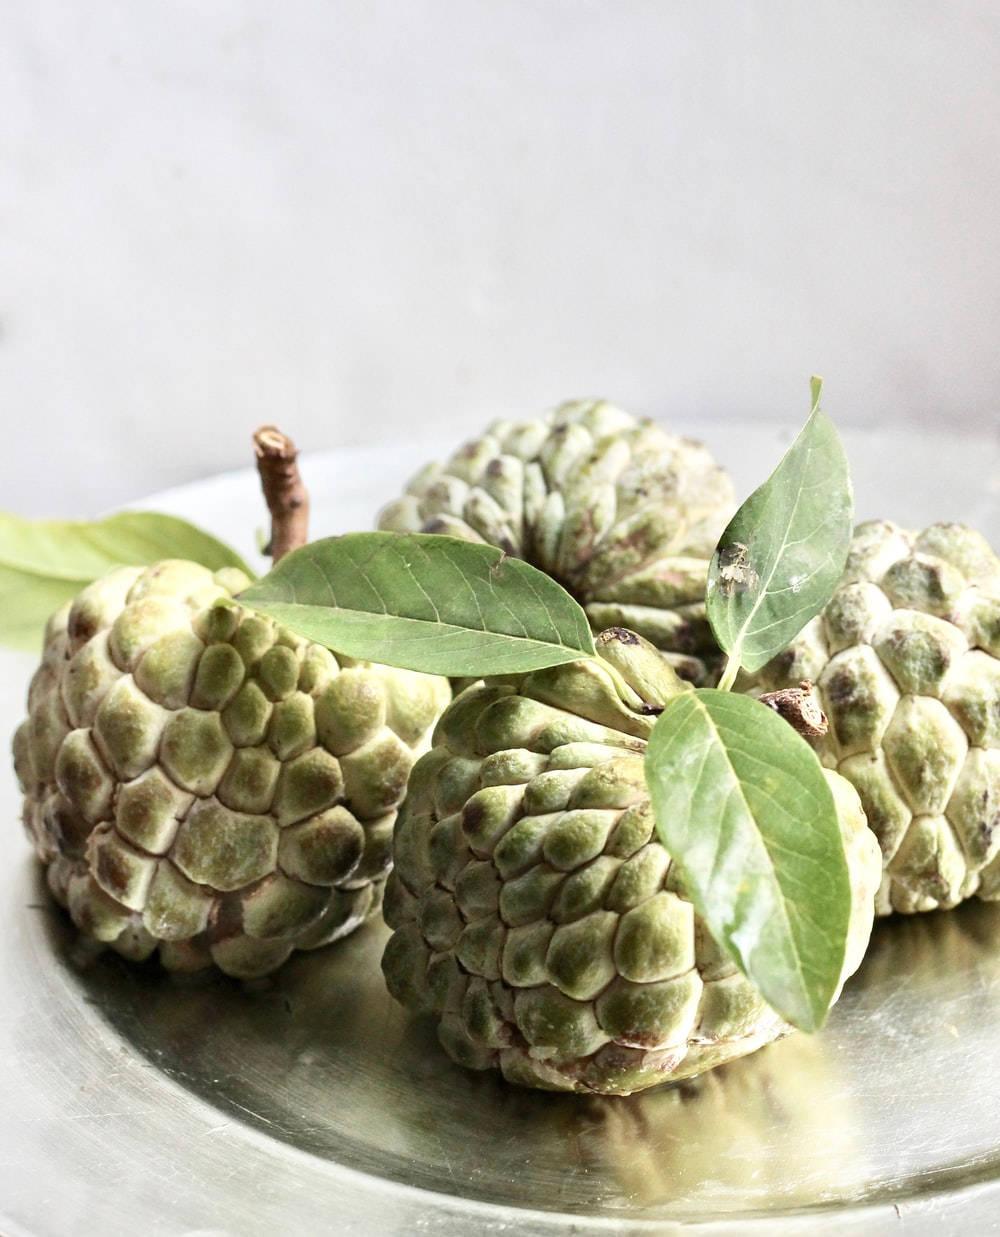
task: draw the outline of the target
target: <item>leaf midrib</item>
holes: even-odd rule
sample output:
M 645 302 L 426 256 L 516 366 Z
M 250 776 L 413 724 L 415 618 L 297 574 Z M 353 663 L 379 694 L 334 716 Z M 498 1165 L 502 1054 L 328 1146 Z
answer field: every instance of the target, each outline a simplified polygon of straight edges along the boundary
M 743 790 L 742 782 L 738 776 L 729 756 L 729 750 L 717 725 L 706 707 L 696 696 L 695 702 L 707 719 L 710 727 L 717 739 L 735 784 L 735 790 L 745 807 L 748 816 L 757 823 L 756 817 Z M 759 846 L 762 850 L 777 887 L 782 893 L 779 910 L 788 938 L 794 940 L 791 921 L 787 913 L 783 886 L 779 879 L 767 846 L 760 840 Z M 799 981 L 800 990 L 805 997 L 808 991 L 801 965 L 798 947 L 793 950 L 794 960 L 794 972 Z M 756 831 L 757 839 L 763 839 L 758 825 Z M 812 1015 L 812 1002 L 806 999 Z M 713 877 L 715 873 L 715 865 L 713 860 Z
M 411 624 L 428 629 L 425 638 L 438 637 L 444 634 L 460 634 L 493 639 L 533 648 L 544 647 L 570 654 L 572 660 L 584 660 L 588 655 L 579 649 L 562 643 L 528 636 L 495 631 L 486 627 L 478 628 L 445 622 L 395 614 L 385 611 L 378 613 L 368 610 L 359 610 L 347 607 L 321 606 L 306 603 L 286 602 L 256 603 L 248 600 L 247 605 L 262 612 L 276 614 L 291 612 L 309 615 L 332 614 L 341 618 L 356 619 L 364 623 L 383 618 L 391 622 Z

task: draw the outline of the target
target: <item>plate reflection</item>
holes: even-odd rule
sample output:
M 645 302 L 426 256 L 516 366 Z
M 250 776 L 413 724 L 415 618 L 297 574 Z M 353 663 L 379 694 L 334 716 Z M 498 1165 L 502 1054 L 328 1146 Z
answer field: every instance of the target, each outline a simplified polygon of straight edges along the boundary
M 81 948 L 61 913 L 47 907 L 39 916 L 51 950 L 74 969 L 80 996 L 127 1043 L 183 1088 L 284 1143 L 369 1174 L 461 1197 L 550 1211 L 640 1217 L 709 1218 L 778 1210 L 793 1211 L 912 1196 L 994 1178 L 1000 1162 L 1000 1048 L 1000 906 L 969 904 L 950 912 L 879 923 L 867 958 L 820 1034 L 794 1036 L 692 1081 L 623 1098 L 553 1095 L 510 1087 L 497 1076 L 463 1071 L 443 1056 L 428 1022 L 410 1020 L 384 990 L 378 964 L 387 930 L 375 924 L 323 952 L 297 956 L 269 981 L 244 986 L 220 976 L 181 978 Z

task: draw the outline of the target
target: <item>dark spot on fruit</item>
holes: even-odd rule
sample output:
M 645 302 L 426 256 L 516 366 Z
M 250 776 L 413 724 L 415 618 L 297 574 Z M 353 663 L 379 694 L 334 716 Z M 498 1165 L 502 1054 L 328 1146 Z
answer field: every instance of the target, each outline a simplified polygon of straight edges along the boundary
M 918 873 L 916 887 L 921 890 L 931 893 L 939 900 L 944 900 L 948 893 L 948 885 L 935 863 L 926 867 Z
M 60 798 L 47 804 L 44 812 L 43 823 L 47 835 L 61 852 L 72 858 L 82 855 L 85 844 L 92 827 L 70 805 Z
M 464 832 L 475 834 L 485 817 L 485 807 L 482 802 L 474 799 L 466 805 L 463 811 L 462 823 Z
M 862 707 L 862 698 L 865 693 L 858 691 L 859 685 L 855 677 L 847 671 L 839 670 L 830 675 L 825 684 L 825 692 L 831 705 L 838 706 L 857 703 L 858 707 Z
M 210 911 L 206 934 L 213 944 L 240 935 L 242 931 L 242 910 L 240 902 L 237 897 L 224 897 L 217 900 Z
M 673 662 L 673 667 L 679 678 L 695 685 L 703 685 L 703 681 L 706 677 L 706 667 L 697 657 L 676 657 Z
M 626 645 L 636 645 L 640 642 L 637 635 L 626 628 L 618 627 L 613 627 L 608 629 L 601 635 L 600 639 L 605 643 L 609 643 L 613 640 Z
M 95 617 L 85 611 L 72 611 L 68 624 L 68 635 L 74 643 L 86 643 L 96 634 L 98 629 Z
M 119 854 L 107 847 L 102 847 L 98 852 L 96 864 L 96 876 L 100 885 L 107 890 L 123 893 L 127 888 L 129 876 L 129 866 Z

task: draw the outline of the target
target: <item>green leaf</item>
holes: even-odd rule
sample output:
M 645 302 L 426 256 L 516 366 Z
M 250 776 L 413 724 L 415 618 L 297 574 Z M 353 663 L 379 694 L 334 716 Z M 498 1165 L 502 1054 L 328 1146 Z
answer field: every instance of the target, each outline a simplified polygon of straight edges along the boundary
M 715 939 L 784 1019 L 805 1031 L 821 1027 L 837 988 L 844 962 L 852 898 L 846 858 L 832 794 L 814 751 L 775 712 L 752 698 L 716 690 L 696 690 L 670 699 L 651 733 L 646 756 L 646 773 L 660 838 L 678 866 L 685 889 Z
M 593 639 L 584 611 L 554 580 L 522 560 L 507 557 L 497 548 L 438 535 L 373 532 L 352 534 L 316 541 L 284 557 L 263 580 L 240 595 L 239 601 L 270 616 L 308 638 L 345 655 L 453 677 L 521 673 L 594 655 Z
M 834 425 L 818 407 L 822 382 L 812 379 L 813 408 L 808 421 L 770 478 L 746 500 L 725 530 L 710 564 L 706 597 L 710 625 L 733 668 L 726 681 L 731 682 L 740 663 L 747 671 L 756 671 L 791 642 L 805 624 L 825 606 L 843 572 L 853 528 L 853 499 L 846 456 Z
M 254 574 L 235 551 L 206 532 L 177 517 L 153 513 L 128 511 L 97 521 L 33 521 L 0 511 L 0 643 L 37 650 L 49 614 L 93 581 L 115 567 L 147 565 L 168 558 L 191 559 L 213 570 L 228 566 L 238 567 L 253 579 Z

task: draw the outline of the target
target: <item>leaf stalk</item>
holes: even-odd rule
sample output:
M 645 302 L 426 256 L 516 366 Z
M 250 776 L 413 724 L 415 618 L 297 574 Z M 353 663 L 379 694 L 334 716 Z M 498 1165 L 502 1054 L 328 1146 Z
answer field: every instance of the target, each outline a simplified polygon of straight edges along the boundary
M 718 684 L 718 690 L 723 691 L 731 691 L 741 667 L 741 663 L 738 655 L 734 654 L 730 654 L 727 658 L 723 673 Z

